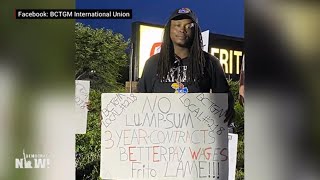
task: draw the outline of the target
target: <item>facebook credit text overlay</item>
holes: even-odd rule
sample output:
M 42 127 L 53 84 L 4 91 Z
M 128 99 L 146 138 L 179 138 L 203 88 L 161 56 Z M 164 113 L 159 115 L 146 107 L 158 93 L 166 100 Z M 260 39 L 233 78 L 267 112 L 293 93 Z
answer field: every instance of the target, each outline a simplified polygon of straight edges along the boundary
M 15 14 L 16 19 L 132 19 L 132 9 L 76 9 L 78 10 L 64 9 L 65 10 L 57 9 L 16 9 Z

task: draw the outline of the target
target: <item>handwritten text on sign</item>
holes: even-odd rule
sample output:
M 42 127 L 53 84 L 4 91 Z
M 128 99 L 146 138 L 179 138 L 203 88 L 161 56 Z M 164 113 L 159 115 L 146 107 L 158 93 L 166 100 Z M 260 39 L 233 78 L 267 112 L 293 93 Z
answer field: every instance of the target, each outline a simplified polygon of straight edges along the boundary
M 227 126 L 224 122 L 227 105 L 227 94 L 202 94 L 198 93 L 188 94 L 127 94 L 102 94 L 102 114 L 103 118 L 102 122 L 101 151 L 101 165 L 100 176 L 104 179 L 223 179 L 227 179 L 228 175 L 228 137 Z
M 76 134 L 84 134 L 86 133 L 87 121 L 87 115 L 88 111 L 87 104 L 89 100 L 90 85 L 90 81 L 80 80 L 76 80 L 75 83 L 75 98 L 76 126 Z

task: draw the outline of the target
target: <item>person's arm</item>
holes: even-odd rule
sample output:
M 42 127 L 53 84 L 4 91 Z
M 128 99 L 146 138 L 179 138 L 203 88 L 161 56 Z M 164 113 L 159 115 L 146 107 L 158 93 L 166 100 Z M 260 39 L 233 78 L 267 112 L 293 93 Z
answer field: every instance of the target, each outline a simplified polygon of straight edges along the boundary
M 244 71 L 245 65 L 245 59 L 243 55 L 242 65 L 240 74 L 239 87 L 240 85 L 239 90 L 239 102 L 243 107 L 244 105 L 244 95 L 245 89 L 244 89 L 245 73 L 245 69 Z
M 141 93 L 146 93 L 147 91 L 146 85 L 146 81 L 145 72 L 146 66 L 145 66 L 141 77 L 138 82 L 137 89 L 138 87 L 138 92 Z
M 139 79 L 137 87 L 138 89 L 138 93 L 146 93 L 147 91 L 146 82 L 146 78 L 144 74 L 144 73 L 143 71 L 142 77 Z
M 153 57 L 152 57 L 146 61 L 142 74 L 141 78 L 140 78 L 137 86 L 139 94 L 140 93 L 148 93 L 152 92 L 152 79 L 154 75 L 153 74 L 155 73 L 152 73 L 156 67 L 153 67 L 155 63 Z
M 228 93 L 228 110 L 227 110 L 225 122 L 228 122 L 228 124 L 232 123 L 234 116 L 235 113 L 234 108 L 234 98 L 231 91 L 230 92 L 230 87 L 226 79 L 225 74 L 220 63 L 218 59 L 214 57 L 212 57 L 212 66 L 211 75 L 212 81 L 211 86 L 213 94 L 214 93 Z

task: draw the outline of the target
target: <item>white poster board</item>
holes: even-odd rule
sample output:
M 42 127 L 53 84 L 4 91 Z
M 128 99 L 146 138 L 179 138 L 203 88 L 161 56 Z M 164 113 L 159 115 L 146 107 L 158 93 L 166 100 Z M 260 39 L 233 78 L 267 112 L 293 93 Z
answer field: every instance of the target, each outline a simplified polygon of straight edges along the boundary
M 75 83 L 75 116 L 76 116 L 75 120 L 76 134 L 84 134 L 86 133 L 87 121 L 87 116 L 88 110 L 87 105 L 89 101 L 90 83 L 90 81 L 80 80 L 76 80 Z
M 209 30 L 205 30 L 207 31 L 203 31 L 201 34 L 202 36 L 203 48 L 202 46 L 203 51 L 207 52 L 208 54 L 209 40 L 209 33 L 210 35 Z
M 229 133 L 228 135 L 229 139 L 229 179 L 227 180 L 235 180 L 236 171 L 237 155 L 237 150 L 238 138 L 238 134 Z
M 228 131 L 227 124 L 223 122 L 227 108 L 227 94 L 198 93 L 180 94 L 176 94 L 172 93 L 168 94 L 162 93 L 153 94 L 133 93 L 113 93 L 109 94 L 102 94 L 101 99 L 102 105 L 101 150 L 101 155 L 100 178 L 105 179 L 190 179 L 211 179 L 228 180 Z

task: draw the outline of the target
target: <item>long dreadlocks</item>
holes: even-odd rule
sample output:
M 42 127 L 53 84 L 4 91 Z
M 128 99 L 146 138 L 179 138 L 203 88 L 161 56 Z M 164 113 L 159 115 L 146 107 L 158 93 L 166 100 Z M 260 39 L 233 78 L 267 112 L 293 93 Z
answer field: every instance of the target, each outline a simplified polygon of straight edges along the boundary
M 191 65 L 187 70 L 187 81 L 191 83 L 196 81 L 200 79 L 204 74 L 205 62 L 205 58 L 204 53 L 202 50 L 202 39 L 201 32 L 200 28 L 197 23 L 195 23 L 193 39 L 192 44 L 189 50 L 189 52 L 190 50 L 189 57 L 191 61 Z M 169 19 L 169 21 L 166 25 L 164 31 L 163 42 L 162 42 L 160 54 L 158 67 L 157 72 L 157 74 L 161 81 L 163 81 L 166 79 L 169 72 L 172 67 L 175 60 L 175 56 L 173 44 L 170 37 L 170 32 L 171 22 Z

